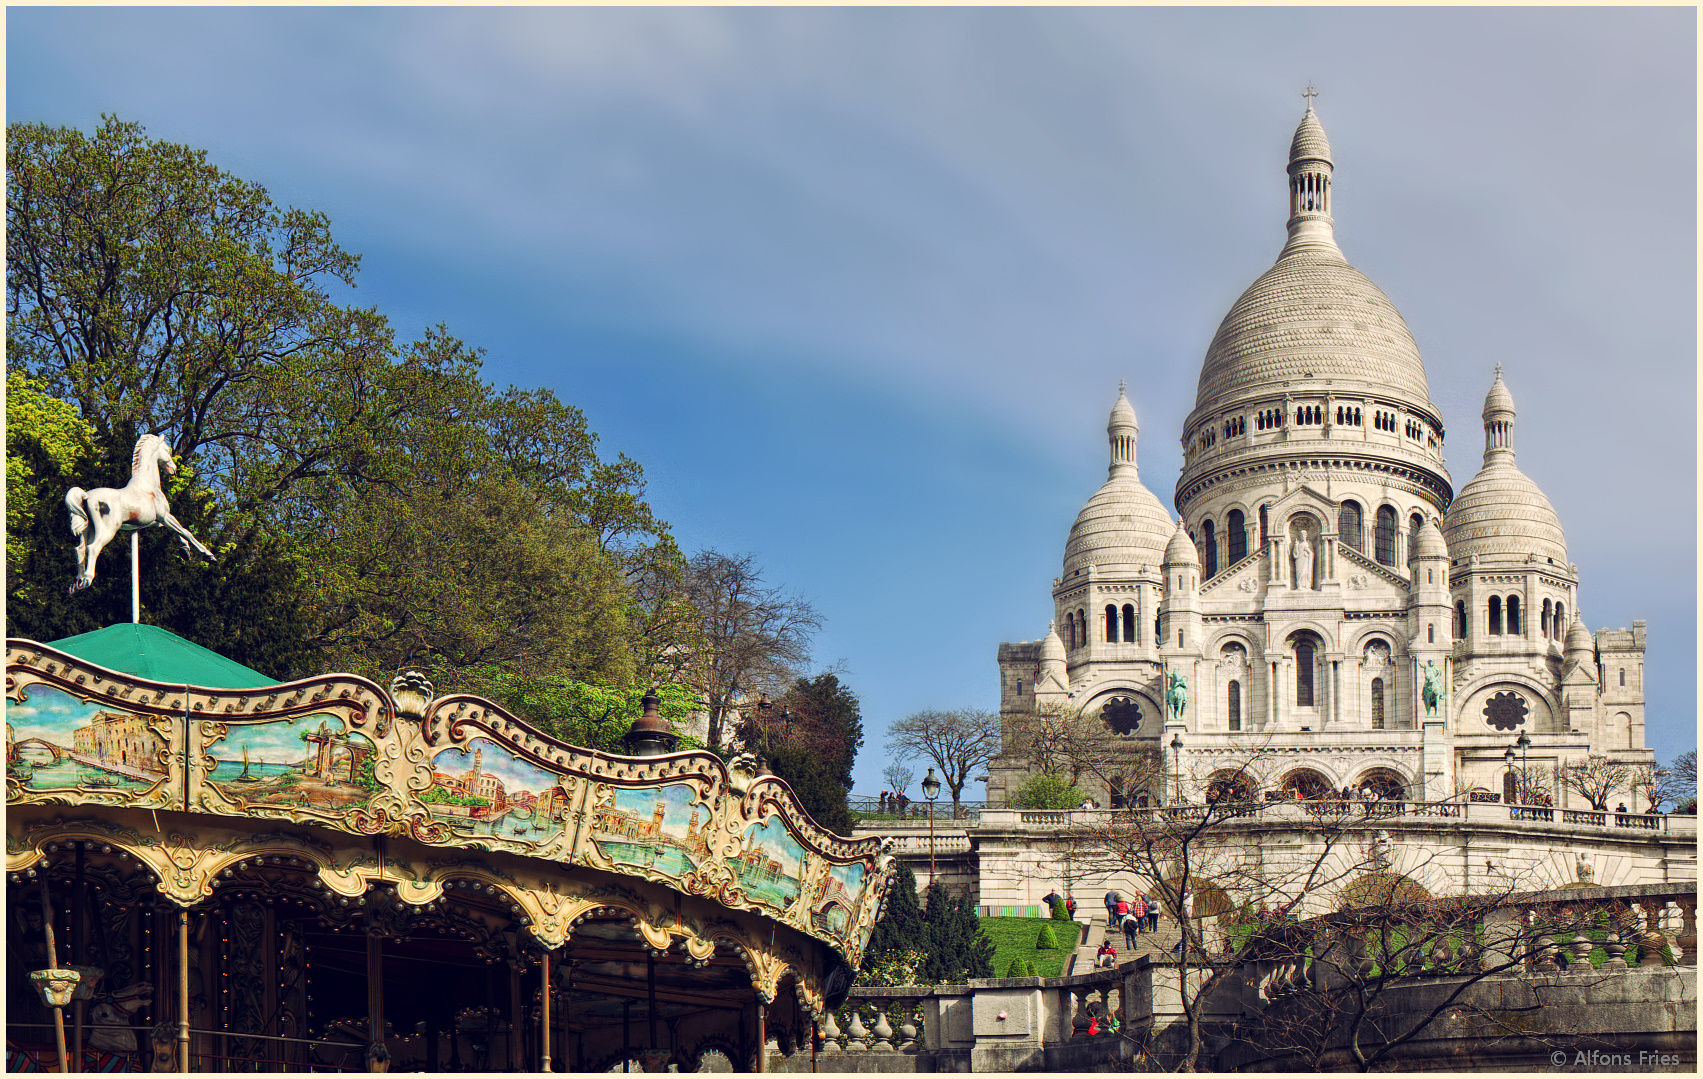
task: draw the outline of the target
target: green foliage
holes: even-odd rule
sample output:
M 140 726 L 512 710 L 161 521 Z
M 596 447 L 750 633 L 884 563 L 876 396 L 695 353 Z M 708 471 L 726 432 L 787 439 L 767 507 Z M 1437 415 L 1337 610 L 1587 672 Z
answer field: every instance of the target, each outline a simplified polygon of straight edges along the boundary
M 885 987 L 919 985 L 922 969 L 926 962 L 926 953 L 918 948 L 884 953 L 878 957 L 866 956 L 864 964 L 854 980 L 854 985 L 862 987 Z
M 1050 925 L 1043 924 L 1040 929 L 1035 942 L 1035 950 L 1056 950 L 1059 945 Z
M 1024 959 L 1020 957 L 1015 957 L 1010 962 L 1009 966 L 1007 967 L 1005 977 L 1010 978 L 1016 978 L 1025 976 L 1026 966 Z
M 835 772 L 843 786 L 849 789 L 852 784 L 852 771 L 858 750 L 863 746 L 862 720 L 859 699 L 834 673 L 822 673 L 810 679 L 798 678 L 784 698 L 793 715 L 793 729 L 788 744 L 807 748 L 821 755 Z
M 1063 776 L 1057 773 L 1043 772 L 1031 776 L 1014 791 L 1008 800 L 1010 805 L 1017 808 L 1044 810 L 1065 810 L 1077 808 L 1087 797 Z
M 635 685 L 616 687 L 589 684 L 564 677 L 536 677 L 494 665 L 481 665 L 464 672 L 467 690 L 491 699 L 545 733 L 574 745 L 614 753 L 626 752 L 622 739 L 642 710 L 641 699 L 648 690 Z M 690 687 L 666 684 L 655 687 L 659 701 L 659 712 L 678 732 L 699 703 Z
M 482 379 L 482 354 L 439 327 L 404 345 L 377 311 L 335 305 L 329 292 L 353 284 L 359 259 L 336 244 L 326 215 L 274 205 L 264 188 L 217 169 L 200 150 L 146 139 L 142 127 L 107 117 L 92 134 L 37 124 L 8 125 L 7 330 L 8 378 L 8 632 L 48 640 L 128 619 L 128 582 L 117 550 L 105 555 L 93 588 L 67 598 L 74 563 L 62 500 L 66 487 L 123 486 L 136 437 L 154 431 L 167 439 L 181 469 L 166 485 L 175 515 L 218 555 L 212 564 L 183 560 L 159 529 L 141 533 L 146 619 L 279 679 L 339 668 L 384 679 L 403 666 L 430 670 L 441 691 L 467 687 L 482 666 L 501 666 L 526 679 L 562 678 L 619 689 L 670 679 L 698 652 L 701 634 L 684 586 L 684 559 L 644 501 L 643 470 L 627 457 L 601 461 L 584 415 L 545 390 L 499 389 Z
M 421 801 L 433 804 L 441 804 L 461 806 L 482 807 L 488 806 L 492 803 L 486 798 L 474 796 L 453 795 L 441 787 L 434 786 L 419 796 Z
M 1073 920 L 1064 901 L 1060 900 L 1053 903 L 1051 913 L 1051 917 L 1055 920 L 1068 922 Z
M 1008 970 L 1013 959 L 1022 959 L 1028 966 L 1029 976 L 1050 977 L 1060 976 L 1074 948 L 1064 947 L 1049 951 L 1038 951 L 1034 948 L 1041 925 L 1050 923 L 1045 918 L 991 917 L 980 921 L 981 931 L 995 946 L 993 965 L 1000 970 Z
M 846 799 L 847 791 L 838 769 L 820 755 L 804 747 L 785 747 L 772 750 L 766 757 L 770 770 L 788 783 L 805 809 L 816 823 L 839 835 L 849 836 L 853 826 Z
M 918 898 L 915 877 L 911 869 L 901 861 L 894 866 L 893 876 L 864 953 L 863 968 L 866 972 L 889 956 L 926 951 L 929 940 L 927 924 Z
M 958 984 L 972 978 L 992 978 L 995 946 L 981 930 L 980 921 L 968 896 L 954 894 L 937 882 L 925 891 L 925 921 L 929 939 L 928 958 L 922 974 L 932 984 L 947 983 Z

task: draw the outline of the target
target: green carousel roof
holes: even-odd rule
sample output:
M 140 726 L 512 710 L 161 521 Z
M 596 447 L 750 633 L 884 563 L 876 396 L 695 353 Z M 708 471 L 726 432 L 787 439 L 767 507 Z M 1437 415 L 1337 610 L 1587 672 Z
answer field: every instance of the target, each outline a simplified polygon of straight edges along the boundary
M 281 683 L 157 626 L 134 623 L 120 623 L 98 630 L 45 643 L 55 649 L 104 668 L 157 682 L 182 684 L 227 689 L 246 689 L 277 685 Z

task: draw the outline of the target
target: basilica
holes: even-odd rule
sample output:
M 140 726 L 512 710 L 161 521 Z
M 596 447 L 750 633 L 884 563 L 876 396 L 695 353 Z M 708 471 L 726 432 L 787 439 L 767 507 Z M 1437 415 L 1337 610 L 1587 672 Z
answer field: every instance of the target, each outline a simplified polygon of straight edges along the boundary
M 1423 360 L 1403 318 L 1381 290 L 1346 261 L 1332 233 L 1333 160 L 1324 129 L 1309 104 L 1289 153 L 1287 239 L 1273 264 L 1235 302 L 1206 350 L 1194 409 L 1183 422 L 1184 463 L 1173 494 L 1176 519 L 1138 476 L 1136 416 L 1121 387 L 1108 422 L 1109 473 L 1072 525 L 1052 593 L 1057 617 L 1042 640 L 998 646 L 1005 751 L 990 766 L 989 804 L 1001 804 L 1036 766 L 1016 728 L 1039 714 L 1102 721 L 1105 738 L 1127 752 L 1127 764 L 1091 769 L 1079 785 L 1108 807 L 1220 795 L 1276 798 L 1368 793 L 1390 800 L 1579 801 L 1552 782 L 1557 767 L 1595 755 L 1636 765 L 1653 761 L 1645 745 L 1643 677 L 1645 626 L 1590 632 L 1580 614 L 1580 579 L 1553 506 L 1515 462 L 1515 401 L 1498 365 L 1483 403 L 1483 466 L 1457 492 L 1443 461 L 1444 419 L 1430 399 Z

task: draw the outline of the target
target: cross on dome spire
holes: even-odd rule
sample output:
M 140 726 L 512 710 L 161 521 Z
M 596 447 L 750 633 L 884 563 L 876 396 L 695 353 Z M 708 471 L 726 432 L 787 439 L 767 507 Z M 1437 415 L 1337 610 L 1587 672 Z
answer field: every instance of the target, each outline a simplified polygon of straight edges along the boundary
M 1307 89 L 1301 94 L 1307 101 L 1307 111 L 1312 112 L 1312 99 L 1318 97 L 1318 93 L 1309 82 Z

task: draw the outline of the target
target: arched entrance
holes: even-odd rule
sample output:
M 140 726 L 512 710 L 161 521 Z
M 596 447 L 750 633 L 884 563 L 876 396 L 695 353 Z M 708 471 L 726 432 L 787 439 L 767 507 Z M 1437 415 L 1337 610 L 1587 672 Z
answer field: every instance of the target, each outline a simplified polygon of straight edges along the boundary
M 1317 771 L 1307 768 L 1298 768 L 1285 775 L 1280 785 L 1280 789 L 1285 797 L 1301 800 L 1320 800 L 1330 798 L 1336 793 L 1328 779 Z
M 1355 789 L 1368 797 L 1374 797 L 1378 800 L 1399 802 L 1408 800 L 1407 784 L 1400 774 L 1389 768 L 1372 768 L 1361 774 L 1354 784 Z

